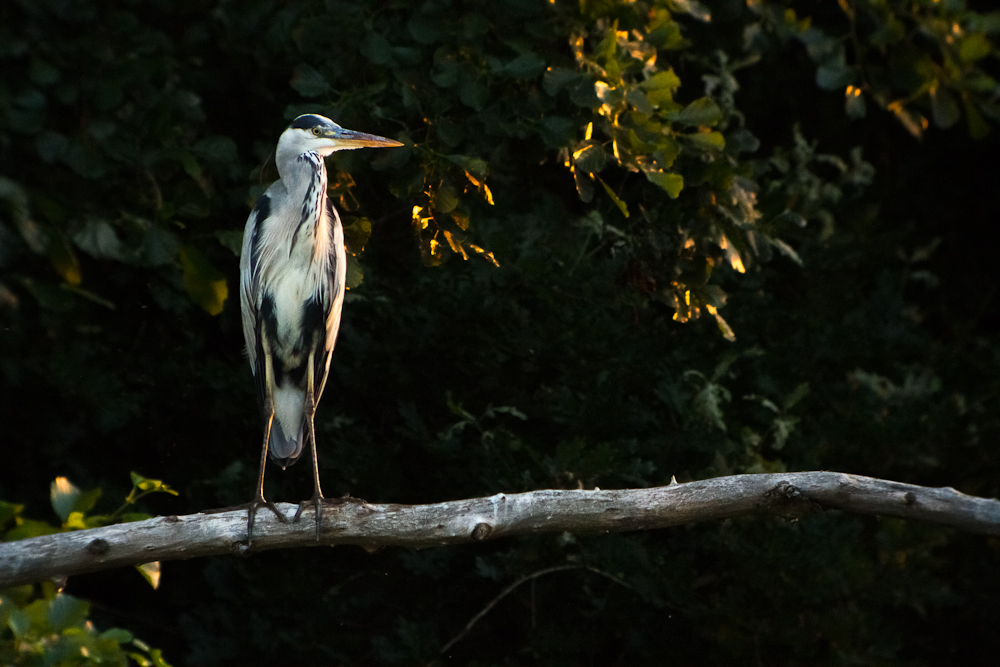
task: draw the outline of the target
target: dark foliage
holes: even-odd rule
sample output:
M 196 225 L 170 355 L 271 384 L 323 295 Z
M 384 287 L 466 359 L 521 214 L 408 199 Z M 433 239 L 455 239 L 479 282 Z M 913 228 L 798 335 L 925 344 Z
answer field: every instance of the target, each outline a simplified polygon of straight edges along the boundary
M 241 350 L 237 257 L 244 221 L 256 196 L 276 177 L 270 155 L 283 126 L 301 112 L 324 113 L 346 127 L 396 138 L 404 148 L 331 157 L 331 192 L 346 220 L 352 285 L 317 425 L 324 489 L 377 501 L 419 503 L 541 488 L 641 487 L 742 472 L 830 469 L 995 496 L 1000 492 L 997 288 L 990 231 L 1000 216 L 995 178 L 999 14 L 977 13 L 957 1 L 712 2 L 712 13 L 693 0 L 544 2 L 243 0 L 217 2 L 8 0 L 0 10 L 0 498 L 25 505 L 0 514 L 0 529 L 51 519 L 49 483 L 58 476 L 104 491 L 96 510 L 114 512 L 132 471 L 164 480 L 182 493 L 143 500 L 149 512 L 178 514 L 249 501 L 261 438 L 251 376 Z M 319 549 L 166 564 L 158 591 L 129 570 L 72 578 L 65 592 L 87 600 L 96 627 L 126 626 L 177 664 L 434 663 L 448 640 L 511 582 L 558 564 L 584 564 L 524 582 L 447 653 L 451 661 L 480 664 L 982 664 L 999 650 L 1000 542 L 936 527 L 834 513 L 798 522 L 750 519 L 631 535 L 560 535 L 423 551 Z M 306 465 L 267 473 L 268 499 L 296 502 L 312 492 Z M 0 651 L 23 627 L 0 627 Z M 34 665 L 33 658 L 0 652 L 0 661 Z

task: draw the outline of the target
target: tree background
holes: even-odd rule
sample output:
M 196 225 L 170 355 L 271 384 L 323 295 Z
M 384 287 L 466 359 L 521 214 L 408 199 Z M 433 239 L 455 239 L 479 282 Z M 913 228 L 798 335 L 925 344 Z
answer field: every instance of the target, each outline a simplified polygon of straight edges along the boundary
M 144 499 L 146 512 L 179 514 L 246 502 L 252 494 L 261 435 L 251 376 L 242 352 L 236 255 L 251 203 L 276 176 L 271 155 L 280 132 L 298 113 L 319 112 L 350 128 L 397 138 L 404 149 L 340 153 L 329 159 L 331 191 L 347 225 L 353 283 L 317 424 L 324 489 L 377 502 L 422 503 L 541 488 L 643 487 L 744 472 L 827 469 L 994 496 L 998 494 L 997 280 L 990 231 L 1000 217 L 995 173 L 999 15 L 985 1 L 653 2 L 506 0 L 220 2 L 11 0 L 0 8 L 0 303 L 1 520 L 14 540 L 55 521 L 48 485 L 62 475 L 82 489 L 103 489 L 92 511 L 113 511 L 127 492 L 130 471 L 164 480 L 181 494 Z M 499 603 L 446 657 L 475 664 L 798 663 L 983 663 L 1000 649 L 1000 541 L 945 528 L 830 512 L 800 521 L 753 517 L 640 534 L 541 536 L 419 551 L 324 548 L 165 564 L 157 591 L 129 569 L 71 578 L 64 592 L 87 601 L 94 626 L 128 628 L 175 664 L 426 663 L 509 583 L 557 564 L 585 564 L 611 576 L 573 570 L 538 577 Z M 268 466 L 266 497 L 291 503 L 310 494 L 307 464 L 284 471 Z M 0 644 L 17 651 L 9 594 Z M 26 595 L 56 600 L 50 587 Z

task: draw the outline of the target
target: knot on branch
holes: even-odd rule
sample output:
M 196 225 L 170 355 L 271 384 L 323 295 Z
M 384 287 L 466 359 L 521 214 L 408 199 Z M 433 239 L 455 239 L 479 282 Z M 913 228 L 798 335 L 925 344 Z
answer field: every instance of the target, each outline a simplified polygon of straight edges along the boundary
M 109 544 L 105 539 L 98 538 L 89 542 L 85 548 L 88 553 L 95 556 L 100 556 L 105 554 L 111 549 Z
M 766 509 L 779 516 L 790 519 L 796 519 L 806 514 L 821 512 L 823 508 L 805 496 L 799 488 L 788 482 L 783 480 L 765 494 L 764 504 Z
M 472 539 L 476 541 L 483 541 L 489 538 L 493 532 L 493 527 L 486 523 L 477 523 L 471 534 Z

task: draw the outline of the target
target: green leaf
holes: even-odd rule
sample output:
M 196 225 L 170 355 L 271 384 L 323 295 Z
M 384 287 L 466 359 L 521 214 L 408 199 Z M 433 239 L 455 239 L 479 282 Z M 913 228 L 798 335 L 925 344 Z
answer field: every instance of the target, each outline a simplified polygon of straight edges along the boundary
M 60 79 L 60 75 L 59 70 L 46 62 L 36 58 L 32 60 L 29 70 L 29 76 L 32 82 L 41 86 L 48 86 L 56 82 Z
M 83 228 L 72 236 L 74 243 L 85 252 L 97 259 L 110 259 L 121 260 L 125 259 L 125 250 L 114 229 L 109 223 L 103 220 L 89 220 Z
M 89 603 L 69 595 L 59 594 L 49 603 L 48 616 L 48 623 L 55 631 L 60 631 L 70 627 L 81 626 L 86 620 L 89 613 Z
M 363 270 L 358 260 L 353 254 L 347 253 L 346 276 L 346 290 L 356 289 L 363 281 L 364 275 Z
M 6 525 L 20 515 L 23 510 L 23 505 L 10 503 L 0 500 L 0 530 L 4 529 Z
M 720 150 L 725 148 L 725 140 L 722 134 L 716 131 L 710 132 L 701 132 L 683 135 L 684 139 L 699 148 L 706 150 Z
M 545 143 L 548 147 L 557 149 L 567 146 L 572 143 L 576 133 L 576 123 L 574 119 L 557 116 L 548 116 L 542 121 L 539 133 Z
M 151 478 L 147 478 L 134 471 L 130 473 L 130 478 L 134 487 L 144 492 L 162 492 L 177 496 L 178 492 L 174 490 L 161 480 Z
M 646 90 L 648 101 L 654 106 L 670 110 L 668 107 L 675 105 L 673 98 L 674 93 L 681 83 L 679 79 L 672 69 L 659 72 L 639 85 Z
M 964 97 L 963 101 L 970 137 L 975 140 L 979 140 L 984 138 L 988 135 L 990 130 L 978 109 L 976 107 L 974 101 Z
M 483 179 L 487 177 L 489 172 L 489 166 L 487 162 L 481 158 L 471 157 L 464 155 L 448 155 L 447 158 L 449 161 L 467 171 L 478 179 Z
M 128 643 L 132 641 L 134 637 L 129 631 L 119 628 L 110 628 L 99 635 L 99 638 L 112 641 L 119 643 Z
M 681 111 L 669 114 L 670 119 L 683 124 L 693 126 L 713 126 L 721 120 L 722 116 L 722 112 L 717 103 L 710 97 L 702 97 L 690 103 Z
M 21 519 L 18 525 L 7 532 L 4 539 L 12 541 L 53 534 L 61 532 L 60 530 L 44 522 L 30 519 Z
M 102 490 L 98 487 L 89 491 L 82 492 L 78 497 L 72 509 L 75 512 L 80 512 L 85 514 L 93 509 L 94 506 L 102 494 Z
M 662 188 L 672 198 L 676 199 L 679 195 L 683 188 L 684 182 L 683 177 L 679 174 L 667 172 L 646 172 L 646 176 L 648 180 Z
M 506 64 L 504 68 L 505 72 L 517 79 L 531 79 L 541 74 L 545 67 L 545 60 L 533 52 L 526 52 Z
M 473 75 L 466 76 L 459 86 L 459 99 L 466 105 L 477 111 L 481 111 L 485 105 L 488 99 L 489 91 L 486 85 L 481 82 Z
M 787 410 L 792 408 L 811 392 L 811 388 L 809 382 L 802 382 L 783 400 L 783 408 Z
M 192 301 L 213 316 L 221 313 L 228 295 L 228 287 L 224 275 L 214 268 L 201 252 L 190 246 L 183 246 L 180 250 L 180 258 L 183 274 L 183 284 Z
M 972 63 L 990 55 L 993 49 L 992 45 L 984 34 L 976 32 L 972 32 L 965 35 L 962 39 L 959 48 L 959 54 L 961 59 L 967 63 Z
M 436 210 L 444 213 L 448 213 L 454 210 L 459 201 L 457 192 L 451 185 L 443 184 L 434 190 L 432 194 L 432 204 Z
M 237 257 L 241 256 L 244 230 L 217 230 L 214 234 L 216 238 L 221 244 L 227 248 Z
M 639 84 L 644 89 L 648 92 L 667 90 L 672 94 L 681 85 L 681 81 L 672 68 L 665 71 L 660 71 Z
M 7 620 L 7 624 L 16 638 L 21 639 L 25 638 L 31 627 L 31 620 L 29 616 L 19 609 L 15 608 L 10 611 Z
M 225 165 L 238 161 L 238 154 L 236 142 L 229 137 L 221 135 L 213 135 L 201 139 L 193 148 L 194 152 L 200 157 L 208 161 Z
M 343 228 L 346 248 L 349 254 L 356 255 L 360 254 L 363 250 L 372 232 L 372 223 L 367 217 L 346 217 L 343 221 Z
M 816 82 L 819 87 L 824 90 L 839 90 L 853 83 L 855 78 L 855 74 L 854 70 L 843 63 L 837 62 L 828 62 L 817 68 L 816 75 Z
M 577 169 L 573 169 L 574 180 L 577 190 L 579 199 L 586 203 L 592 201 L 594 194 L 593 178 L 588 174 Z
M 370 60 L 373 64 L 380 65 L 388 64 L 392 59 L 392 52 L 391 45 L 385 37 L 378 33 L 374 32 L 370 32 L 361 48 L 361 53 Z
M 572 157 L 577 168 L 588 173 L 595 173 L 601 171 L 606 163 L 607 156 L 603 146 L 598 142 L 589 142 L 574 152 Z
M 290 84 L 292 88 L 304 97 L 317 97 L 327 92 L 331 87 L 322 74 L 308 64 L 300 64 L 294 68 Z
M 859 119 L 865 117 L 867 109 L 865 96 L 860 89 L 853 87 L 848 87 L 845 96 L 845 112 L 848 117 L 852 119 Z
M 431 16 L 427 14 L 416 14 L 407 22 L 407 29 L 410 34 L 418 43 L 425 44 L 431 44 L 441 38 L 444 33 L 444 24 L 441 17 L 437 16 Z
M 559 91 L 580 79 L 580 73 L 573 69 L 553 67 L 547 69 L 543 77 L 543 88 L 548 95 L 555 96 Z
M 948 90 L 939 85 L 933 85 L 930 90 L 930 94 L 933 118 L 936 125 L 941 128 L 949 128 L 956 124 L 961 118 L 961 113 L 958 105 L 955 99 Z

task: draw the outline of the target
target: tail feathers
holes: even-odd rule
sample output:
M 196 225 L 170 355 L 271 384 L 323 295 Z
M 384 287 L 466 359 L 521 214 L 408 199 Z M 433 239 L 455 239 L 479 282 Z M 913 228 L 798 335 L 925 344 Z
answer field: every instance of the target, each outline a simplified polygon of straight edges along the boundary
M 286 436 L 279 424 L 275 423 L 272 429 L 269 444 L 269 453 L 271 458 L 275 463 L 284 468 L 296 462 L 302 453 L 304 442 L 304 430 L 301 426 L 294 439 Z
M 304 444 L 304 415 L 305 391 L 296 387 L 279 387 L 275 389 L 274 402 L 274 419 L 271 430 L 269 445 L 269 455 L 278 465 L 285 467 L 294 463 L 301 455 Z

